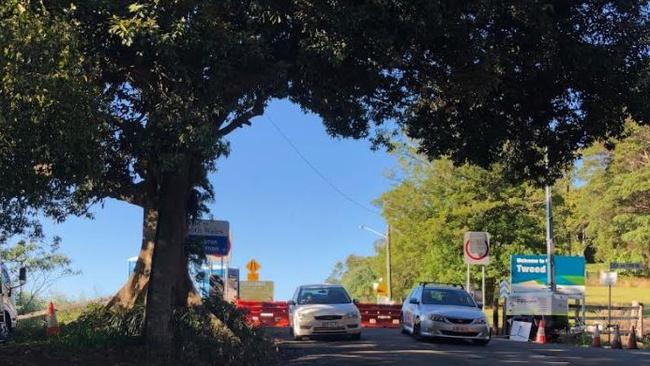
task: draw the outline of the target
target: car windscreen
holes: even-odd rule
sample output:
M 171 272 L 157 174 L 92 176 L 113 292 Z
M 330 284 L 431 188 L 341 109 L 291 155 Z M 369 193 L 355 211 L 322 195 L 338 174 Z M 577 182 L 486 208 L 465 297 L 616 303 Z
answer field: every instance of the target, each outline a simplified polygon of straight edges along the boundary
M 301 305 L 310 304 L 341 304 L 350 303 L 351 300 L 346 291 L 341 287 L 309 287 L 301 289 L 297 302 Z
M 451 289 L 430 289 L 424 288 L 422 295 L 422 304 L 448 305 L 461 306 L 476 307 L 476 305 L 472 298 L 464 291 Z

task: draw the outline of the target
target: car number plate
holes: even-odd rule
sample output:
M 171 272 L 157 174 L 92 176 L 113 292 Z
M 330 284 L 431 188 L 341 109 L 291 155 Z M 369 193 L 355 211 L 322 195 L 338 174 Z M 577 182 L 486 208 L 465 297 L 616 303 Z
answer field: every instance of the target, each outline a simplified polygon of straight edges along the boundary
M 322 327 L 328 328 L 332 328 L 337 326 L 337 322 L 333 322 L 333 321 L 331 322 L 324 322 L 322 323 Z
M 472 331 L 470 329 L 466 327 L 455 326 L 452 328 L 454 332 L 468 332 Z

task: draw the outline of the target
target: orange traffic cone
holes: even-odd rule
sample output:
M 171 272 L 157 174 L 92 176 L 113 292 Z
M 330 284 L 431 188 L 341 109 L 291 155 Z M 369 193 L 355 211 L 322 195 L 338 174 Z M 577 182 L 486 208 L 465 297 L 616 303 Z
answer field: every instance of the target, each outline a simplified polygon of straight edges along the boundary
M 545 344 L 546 342 L 545 329 L 545 320 L 543 319 L 539 321 L 537 333 L 536 338 L 536 343 L 541 344 Z
M 619 329 L 618 325 L 617 324 L 614 328 L 614 337 L 611 343 L 611 349 L 621 349 L 622 347 Z
M 54 305 L 52 301 L 50 301 L 48 308 L 47 324 L 47 328 L 46 333 L 49 336 L 58 335 L 60 332 L 60 330 L 56 316 L 56 311 Z
M 627 347 L 625 348 L 630 349 L 638 349 L 636 335 L 636 331 L 634 326 L 632 326 L 629 337 L 628 338 Z
M 593 336 L 592 347 L 599 348 L 601 347 L 601 340 L 599 328 L 599 324 L 597 324 L 595 328 L 594 334 Z

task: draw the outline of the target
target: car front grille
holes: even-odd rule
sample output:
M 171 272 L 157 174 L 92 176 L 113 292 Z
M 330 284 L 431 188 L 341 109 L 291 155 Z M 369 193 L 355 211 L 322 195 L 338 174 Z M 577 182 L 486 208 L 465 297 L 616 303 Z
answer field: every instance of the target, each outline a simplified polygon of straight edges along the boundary
M 440 332 L 444 335 L 450 336 L 467 337 L 474 337 L 478 336 L 479 333 L 477 332 L 459 332 L 443 330 L 440 330 Z
M 315 332 L 338 332 L 345 331 L 345 328 L 343 327 L 314 327 L 313 330 Z
M 338 320 L 342 319 L 342 316 L 338 315 L 325 315 L 321 316 L 315 316 L 314 319 L 319 320 Z
M 448 317 L 445 318 L 451 323 L 458 324 L 468 324 L 472 323 L 474 319 L 453 318 Z

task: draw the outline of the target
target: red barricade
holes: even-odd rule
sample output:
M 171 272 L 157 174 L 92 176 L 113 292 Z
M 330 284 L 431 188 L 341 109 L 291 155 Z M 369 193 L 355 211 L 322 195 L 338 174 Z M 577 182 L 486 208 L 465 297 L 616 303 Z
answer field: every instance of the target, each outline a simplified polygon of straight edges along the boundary
M 237 307 L 246 311 L 246 316 L 248 323 L 256 327 L 262 326 L 273 327 L 286 327 L 289 325 L 288 310 L 288 306 L 287 302 L 267 302 L 247 301 L 237 300 Z
M 360 302 L 357 306 L 361 314 L 362 327 L 369 328 L 396 328 L 400 326 L 400 321 L 401 305 L 399 304 L 392 305 L 382 304 L 361 304 Z
M 246 301 L 238 300 L 236 304 L 238 308 L 245 310 L 247 321 L 252 325 L 256 327 L 289 327 L 288 306 L 287 302 L 268 302 Z M 361 314 L 361 326 L 365 328 L 395 328 L 399 327 L 401 305 L 369 304 L 356 304 Z

